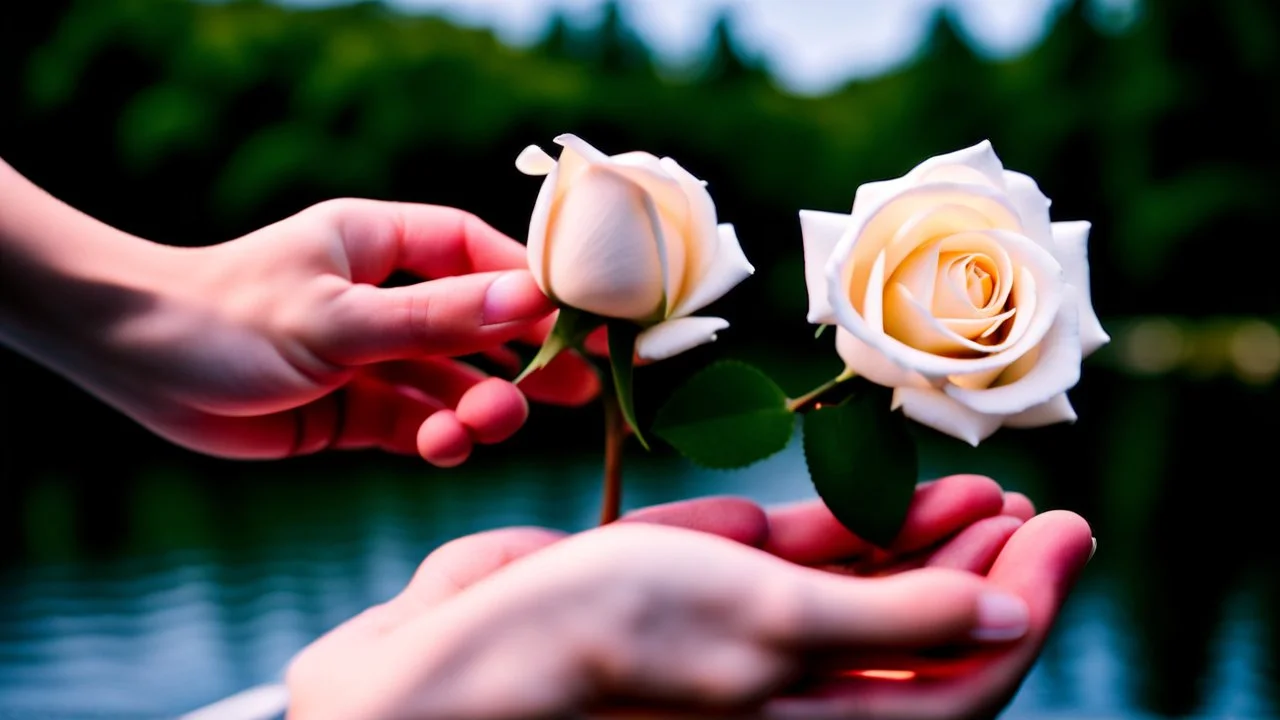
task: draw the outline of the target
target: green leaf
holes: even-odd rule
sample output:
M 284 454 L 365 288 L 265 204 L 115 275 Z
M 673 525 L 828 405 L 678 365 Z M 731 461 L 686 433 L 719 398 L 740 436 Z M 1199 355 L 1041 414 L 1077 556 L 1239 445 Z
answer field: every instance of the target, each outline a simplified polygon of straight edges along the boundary
M 728 469 L 746 466 L 767 458 L 785 448 L 794 431 L 795 415 L 787 409 L 786 393 L 758 368 L 736 361 L 723 361 L 712 365 L 696 375 L 674 393 L 658 413 L 653 429 L 656 434 L 694 462 L 707 468 Z
M 588 335 L 603 324 L 605 318 L 573 308 L 564 307 L 559 310 L 556 322 L 536 355 L 513 382 L 518 384 L 533 372 L 546 366 L 561 352 L 566 349 L 579 347 Z
M 641 328 L 631 321 L 611 320 L 608 324 L 608 345 L 614 388 L 624 418 L 635 434 L 637 439 L 646 450 L 650 448 L 639 427 L 635 414 L 633 394 L 633 375 L 636 340 Z
M 819 339 L 827 329 L 831 325 L 823 324 L 819 325 L 814 334 L 814 339 Z
M 889 398 L 881 391 L 862 392 L 839 405 L 824 407 L 806 414 L 803 423 L 803 445 L 806 462 L 815 489 L 836 518 L 854 534 L 882 548 L 889 546 L 900 532 L 915 490 L 918 474 L 918 459 L 915 445 L 903 414 L 890 411 Z

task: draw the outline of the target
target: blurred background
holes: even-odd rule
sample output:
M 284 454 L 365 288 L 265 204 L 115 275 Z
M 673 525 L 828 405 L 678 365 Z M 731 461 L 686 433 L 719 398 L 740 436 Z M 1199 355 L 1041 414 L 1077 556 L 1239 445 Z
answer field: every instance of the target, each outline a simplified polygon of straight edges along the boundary
M 723 221 L 733 222 L 758 273 L 714 309 L 734 323 L 716 344 L 639 372 L 642 415 L 663 398 L 655 392 L 721 355 L 758 362 L 796 394 L 838 371 L 829 333 L 816 341 L 806 315 L 797 209 L 845 210 L 861 182 L 899 176 L 926 157 L 990 138 L 1007 167 L 1032 174 L 1053 201 L 1054 220 L 1090 219 L 1094 303 L 1114 341 L 1086 362 L 1074 426 L 999 433 L 978 450 L 921 430 L 925 477 L 976 470 L 1029 494 L 1041 509 L 1071 508 L 1093 523 L 1100 547 L 1041 660 L 1006 716 L 1013 718 L 1271 717 L 1280 712 L 1280 556 L 1266 497 L 1275 481 L 1280 247 L 1274 222 L 1280 143 L 1280 7 L 1272 0 L 867 0 L 435 1 L 364 3 L 150 0 L 25 1 L 0 24 L 0 156 L 62 199 L 120 228 L 164 243 L 195 246 L 228 240 L 330 197 L 347 195 L 459 205 L 522 240 L 539 182 L 514 171 L 520 148 L 573 131 L 609 153 L 640 149 L 672 156 L 709 183 Z M 165 444 L 68 384 L 10 352 L 0 356 L 0 715 L 154 717 L 176 714 L 277 676 L 291 655 L 320 633 L 399 589 L 429 550 L 451 537 L 504 524 L 590 527 L 598 505 L 600 422 L 596 411 L 534 407 L 532 423 L 505 446 L 481 449 L 465 468 L 439 472 L 416 460 L 361 452 L 259 464 L 208 459 Z M 627 506 L 731 492 L 769 503 L 813 496 L 796 447 L 741 473 L 700 472 L 667 451 L 629 448 Z

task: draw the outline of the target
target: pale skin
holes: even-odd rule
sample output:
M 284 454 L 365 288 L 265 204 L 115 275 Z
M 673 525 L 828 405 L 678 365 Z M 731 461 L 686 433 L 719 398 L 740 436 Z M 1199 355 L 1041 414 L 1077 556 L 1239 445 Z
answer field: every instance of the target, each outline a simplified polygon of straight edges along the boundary
M 921 488 L 899 543 L 886 554 L 847 534 L 819 504 L 765 512 L 744 501 L 714 499 L 637 512 L 624 522 L 570 538 L 542 528 L 514 528 L 463 538 L 432 553 L 403 594 L 343 625 L 305 651 L 289 672 L 294 717 L 537 717 L 647 704 L 672 709 L 741 709 L 782 717 L 982 717 L 1003 707 L 1034 660 L 1062 600 L 1087 556 L 1089 528 L 1073 514 L 1049 513 L 1033 519 L 1030 503 L 983 478 L 959 477 Z M 172 248 L 132 236 L 67 206 L 0 161 L 0 342 L 55 370 L 164 438 L 199 452 L 230 458 L 267 459 L 352 447 L 416 454 L 441 467 L 461 464 L 479 444 L 501 443 L 526 421 L 527 399 L 571 405 L 586 403 L 600 391 L 595 374 L 582 358 L 568 352 L 516 388 L 456 359 L 477 352 L 510 367 L 514 357 L 506 342 L 540 342 L 555 311 L 525 270 L 524 247 L 466 212 L 444 207 L 347 199 L 322 203 L 236 240 L 201 248 Z M 934 677 L 928 684 L 843 681 L 784 698 L 787 683 L 817 671 L 834 658 L 913 664 Z M 1025 615 L 1021 639 L 982 640 L 979 598 L 1002 594 Z M 423 282 L 399 288 L 378 287 L 396 269 L 418 275 Z M 937 646 L 953 649 L 947 663 L 913 651 Z
M 520 428 L 529 413 L 525 397 L 558 404 L 581 405 L 598 394 L 598 380 L 582 358 L 567 354 L 517 387 L 455 359 L 478 352 L 509 365 L 517 360 L 504 342 L 542 340 L 554 309 L 527 272 L 523 246 L 466 212 L 446 207 L 349 199 L 325 202 L 235 240 L 199 249 L 158 245 L 104 224 L 60 202 L 0 160 L 0 341 L 52 368 L 163 437 L 196 451 L 231 458 L 280 458 L 323 450 L 373 447 L 396 453 L 418 454 L 439 467 L 463 463 L 476 445 L 500 442 Z M 399 288 L 378 287 L 397 269 L 419 276 L 424 282 Z
M 1062 602 L 1092 552 L 1089 526 L 1076 515 L 1059 511 L 1036 516 L 1028 500 L 978 476 L 957 476 L 920 488 L 900 540 L 886 553 L 850 535 L 816 501 L 767 512 L 744 500 L 713 498 L 638 511 L 618 523 L 574 536 L 538 528 L 511 528 L 473 535 L 447 544 L 427 558 L 402 594 L 354 618 L 304 650 L 289 669 L 290 718 L 441 718 L 658 717 L 873 718 L 981 718 L 994 716 L 1009 702 L 1037 656 Z M 841 676 L 839 669 L 908 668 L 920 674 L 908 683 Z

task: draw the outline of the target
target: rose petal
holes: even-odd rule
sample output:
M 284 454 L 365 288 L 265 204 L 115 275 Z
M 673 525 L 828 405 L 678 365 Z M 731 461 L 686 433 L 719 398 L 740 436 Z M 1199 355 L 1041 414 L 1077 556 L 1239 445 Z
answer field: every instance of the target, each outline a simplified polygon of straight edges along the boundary
M 725 223 L 717 226 L 718 243 L 714 249 L 716 253 L 707 271 L 697 284 L 689 290 L 679 306 L 668 310 L 668 318 L 682 317 L 699 310 L 719 299 L 731 289 L 753 274 L 754 268 L 744 255 L 732 224 Z
M 1000 313 L 1006 308 L 1016 275 L 1014 271 L 1014 264 L 1008 250 L 997 240 L 998 236 L 991 233 L 957 233 L 940 241 L 940 254 L 979 254 L 988 258 L 995 264 L 995 286 L 990 302 L 977 316 L 990 316 Z M 935 302 L 933 308 L 935 314 L 942 317 L 959 316 L 959 312 L 949 312 L 950 309 Z M 963 302 L 968 303 L 967 296 Z
M 1011 309 L 997 316 L 990 318 L 940 318 L 939 322 L 949 331 L 963 338 L 973 341 L 990 336 L 999 330 L 1005 322 L 1016 314 L 1017 309 Z
M 828 296 L 830 291 L 827 283 L 825 269 L 835 247 L 849 225 L 850 216 L 846 214 L 809 210 L 800 210 L 799 215 L 802 232 L 806 282 L 809 300 L 808 321 L 814 324 L 834 324 L 835 319 Z
M 552 299 L 557 299 L 548 282 L 548 259 L 546 251 L 546 240 L 552 209 L 555 203 L 561 168 L 558 163 L 543 181 L 532 212 L 529 231 L 526 243 L 526 254 L 530 271 L 542 292 Z
M 977 171 L 993 187 L 1001 190 L 1005 190 L 1005 178 L 1003 166 L 989 140 L 983 140 L 973 146 L 927 159 L 909 172 L 907 176 L 917 182 L 923 182 L 924 178 L 948 166 L 964 166 Z M 956 171 L 948 171 L 954 176 Z
M 897 388 L 894 393 L 893 406 L 901 408 L 906 416 L 922 424 L 975 446 L 995 432 L 1002 425 L 1002 417 L 981 414 L 961 404 L 937 389 Z
M 556 165 L 556 160 L 536 145 L 529 145 L 519 154 L 515 162 L 516 168 L 524 174 L 534 176 L 544 176 L 550 173 Z
M 931 242 L 919 248 L 898 265 L 891 278 L 891 283 L 900 286 L 912 297 L 926 307 L 931 307 L 935 304 L 940 248 L 940 242 Z M 888 258 L 886 253 L 886 266 L 888 263 Z
M 599 164 L 608 162 L 609 157 L 574 134 L 562 134 L 555 137 L 552 141 L 564 148 L 568 153 L 562 151 L 560 158 L 561 163 L 567 160 L 566 155 L 577 155 L 584 164 Z
M 597 165 L 589 168 L 564 195 L 548 234 L 548 280 L 556 298 L 567 305 L 608 317 L 643 319 L 655 313 L 662 303 L 661 220 L 648 194 L 635 184 L 605 166 Z
M 843 260 L 838 271 L 841 285 L 847 288 L 856 305 L 865 295 L 865 286 L 870 267 L 876 256 L 888 248 L 890 253 L 887 266 L 890 276 L 899 262 L 930 237 L 913 235 L 912 242 L 893 242 L 907 222 L 943 205 L 960 205 L 978 212 L 987 220 L 979 227 L 966 229 L 983 230 L 990 228 L 1015 231 L 1020 230 L 1016 211 L 1001 192 L 986 186 L 938 183 L 915 187 L 905 187 L 879 206 L 869 209 L 855 205 L 850 230 L 841 240 L 833 254 Z
M 1075 423 L 1077 415 L 1066 394 L 1062 393 L 1039 405 L 1034 406 L 1020 413 L 1005 418 L 1003 426 L 1017 428 L 1031 428 L 1054 424 L 1062 422 Z
M 608 167 L 642 188 L 648 194 L 658 210 L 661 221 L 663 241 L 661 251 L 667 317 L 671 312 L 671 308 L 687 290 L 685 286 L 690 227 L 690 202 L 680 182 L 669 174 L 657 157 L 647 152 L 633 151 L 609 157 L 605 163 Z M 705 189 L 698 189 L 705 194 Z
M 664 321 L 645 330 L 637 338 L 636 351 L 640 358 L 653 361 L 665 359 L 681 353 L 694 347 L 717 340 L 716 333 L 728 327 L 729 323 L 721 318 L 707 317 L 684 317 Z
M 999 377 L 1004 373 L 1007 372 L 1007 368 L 997 368 L 983 372 L 964 375 L 951 375 L 946 378 L 946 382 L 959 387 L 969 389 L 984 389 L 988 387 Z
M 667 317 L 680 317 L 690 314 L 709 302 L 696 306 L 691 301 L 698 289 L 712 275 L 712 268 L 723 253 L 730 253 L 732 249 L 721 250 L 722 239 L 718 229 L 716 209 L 704 182 L 694 176 L 672 159 L 664 157 L 660 162 L 662 168 L 678 182 L 684 193 L 688 204 L 689 217 L 686 223 L 686 244 L 685 277 L 679 295 L 669 299 Z
M 950 385 L 944 386 L 944 391 L 959 402 L 977 412 L 987 414 L 1010 415 L 1019 413 L 1046 402 L 1074 386 L 1079 380 L 1082 360 L 1079 337 L 1078 306 L 1074 297 L 1074 289 L 1066 285 L 1066 291 L 1057 317 L 1050 330 L 1035 350 L 1034 363 L 1030 368 L 1010 367 L 1011 373 L 1015 378 L 999 377 L 991 387 L 977 390 L 967 389 Z
M 887 359 L 883 354 L 867 345 L 842 328 L 837 328 L 835 342 L 837 351 L 847 368 L 876 384 L 887 387 L 910 387 L 929 388 L 930 384 L 922 375 L 904 369 Z
M 1052 222 L 1051 230 L 1059 250 L 1058 256 L 1063 268 L 1065 281 L 1076 288 L 1080 312 L 1080 337 L 1083 356 L 1088 356 L 1111 339 L 1102 327 L 1092 304 L 1087 251 L 1087 241 L 1091 226 L 1088 221 Z
M 1005 184 L 1010 200 L 1018 212 L 1024 228 L 1024 234 L 1057 255 L 1057 247 L 1050 229 L 1050 210 L 1051 202 L 1040 189 L 1037 183 L 1029 176 L 1019 172 L 1005 171 Z
M 1007 366 L 1012 358 L 1019 357 L 1040 342 L 1056 317 L 1063 287 L 1061 267 L 1048 252 L 1036 244 L 1014 233 L 999 231 L 985 231 L 1008 249 L 1014 264 L 1023 266 L 1022 275 L 1031 281 L 1016 284 L 1035 284 L 1037 309 L 1030 318 L 1025 318 L 1023 310 L 1031 298 L 1015 299 L 1014 307 L 1021 307 L 1015 318 L 1015 330 L 1019 336 L 1006 350 L 981 357 L 960 359 L 945 357 L 917 350 L 873 327 L 854 307 L 852 302 L 841 293 L 832 292 L 830 296 L 833 309 L 841 326 L 900 366 L 918 372 L 927 377 L 940 379 L 950 375 L 972 374 Z M 838 280 L 843 267 L 833 263 L 828 269 L 828 282 Z M 838 245 L 836 255 L 842 249 Z

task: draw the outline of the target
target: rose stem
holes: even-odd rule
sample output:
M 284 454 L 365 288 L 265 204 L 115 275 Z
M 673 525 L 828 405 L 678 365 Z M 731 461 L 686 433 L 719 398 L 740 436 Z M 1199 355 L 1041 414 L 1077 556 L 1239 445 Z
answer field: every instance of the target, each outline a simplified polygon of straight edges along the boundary
M 605 423 L 604 485 L 600 521 L 600 525 L 606 525 L 617 519 L 620 514 L 622 485 L 622 461 L 627 429 L 617 398 L 611 387 L 605 387 L 602 400 L 604 408 Z
M 846 370 L 839 375 L 797 398 L 787 401 L 787 410 L 794 413 L 808 411 L 826 394 L 841 384 L 855 377 L 856 373 Z

